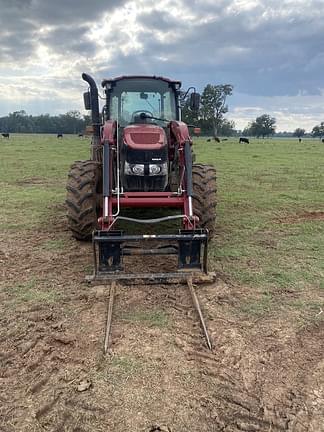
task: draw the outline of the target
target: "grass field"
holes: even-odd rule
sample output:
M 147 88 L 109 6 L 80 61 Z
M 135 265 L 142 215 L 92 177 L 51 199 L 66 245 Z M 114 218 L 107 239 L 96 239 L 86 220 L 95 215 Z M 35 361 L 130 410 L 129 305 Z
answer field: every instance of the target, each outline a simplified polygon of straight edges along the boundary
M 284 307 L 281 300 L 285 298 L 285 290 L 294 291 L 298 299 L 306 297 L 305 303 L 294 300 L 285 306 L 298 308 L 301 316 L 312 316 L 323 307 L 323 300 L 316 295 L 314 299 L 308 299 L 311 290 L 319 294 L 324 293 L 324 145 L 317 140 L 304 140 L 301 144 L 294 139 L 251 140 L 251 145 L 238 144 L 237 139 L 231 139 L 220 144 L 208 143 L 203 138 L 195 139 L 194 148 L 198 161 L 215 164 L 218 172 L 218 234 L 210 249 L 210 267 L 234 282 L 255 287 L 260 297 L 259 302 L 242 305 L 243 310 L 261 314 L 277 307 Z M 64 204 L 66 175 L 70 164 L 75 160 L 88 158 L 89 151 L 89 141 L 70 136 L 60 140 L 50 136 L 13 135 L 11 141 L 1 140 L 0 178 L 1 184 L 0 198 L 2 203 L 0 229 L 4 232 L 8 230 L 19 231 L 34 230 L 45 224 L 55 215 L 56 207 Z
M 199 160 L 212 162 L 218 169 L 219 195 L 218 219 L 219 235 L 211 255 L 211 262 L 230 279 L 244 285 L 251 285 L 260 293 L 260 302 L 243 305 L 246 311 L 261 313 L 275 307 L 298 307 L 302 317 L 313 316 L 315 311 L 320 312 L 323 305 L 324 265 L 324 173 L 323 169 L 324 155 L 324 147 L 319 141 L 305 140 L 301 144 L 294 140 L 274 140 L 252 140 L 250 145 L 240 145 L 231 141 L 220 145 L 207 145 L 202 139 L 195 146 Z M 301 298 L 306 297 L 305 303 L 293 300 L 285 304 L 287 291 L 294 291 L 296 296 Z M 310 301 L 309 294 L 314 290 L 314 298 Z
M 264 335 L 277 334 L 274 344 L 282 347 L 283 338 L 293 333 L 295 342 L 303 331 L 300 341 L 306 356 L 312 351 L 305 341 L 314 339 L 313 358 L 318 358 L 321 348 L 316 339 L 324 327 L 324 145 L 318 140 L 277 139 L 261 140 L 252 139 L 249 145 L 239 144 L 236 138 L 218 143 L 208 142 L 203 138 L 195 138 L 194 147 L 197 161 L 216 165 L 218 176 L 217 236 L 210 246 L 209 267 L 216 272 L 219 282 L 216 292 L 202 291 L 207 315 L 211 321 L 217 343 L 223 346 L 222 357 L 228 355 L 230 367 L 241 369 L 245 390 L 251 383 L 247 378 L 255 362 L 245 363 L 244 352 L 253 353 L 257 339 L 261 358 L 269 358 L 269 383 L 273 375 L 273 361 L 279 362 L 288 355 L 286 351 L 275 360 L 265 354 L 270 349 Z M 85 308 L 97 307 L 92 297 L 77 297 L 84 274 L 89 272 L 92 263 L 90 246 L 76 243 L 65 229 L 65 186 L 68 169 L 73 160 L 88 159 L 89 140 L 66 135 L 62 141 L 52 136 L 12 135 L 9 140 L 0 141 L 0 236 L 1 240 L 0 261 L 3 266 L 0 290 L 2 305 L 2 328 L 0 340 L 10 344 L 0 351 L 0 360 L 10 369 L 3 354 L 6 350 L 19 352 L 19 337 L 28 338 L 29 333 L 38 342 L 52 325 L 51 319 L 40 320 L 43 329 L 36 338 L 33 326 L 28 327 L 27 314 L 44 306 L 65 321 L 70 333 L 79 338 L 81 330 L 86 333 L 89 327 L 74 327 L 73 321 L 77 316 L 71 300 L 91 319 L 98 313 Z M 119 324 L 128 331 L 134 326 L 138 336 L 148 326 L 151 339 L 140 342 L 145 354 L 151 342 L 173 359 L 180 342 L 172 345 L 183 329 L 183 324 L 151 293 L 155 301 L 145 298 L 150 311 L 132 310 L 133 300 L 127 299 Z M 161 363 L 155 354 L 148 360 L 121 342 L 113 358 L 93 373 L 88 371 L 97 389 L 104 389 L 109 383 L 109 371 L 115 371 L 112 386 L 122 383 L 137 395 L 142 384 L 154 376 L 160 386 Z M 183 397 L 190 399 L 191 389 L 201 385 L 197 370 L 188 363 L 183 372 L 174 375 L 173 401 L 159 406 L 166 422 L 173 418 L 174 432 L 182 430 L 178 424 L 193 427 L 198 423 L 188 414 L 190 420 L 175 420 L 170 413 Z M 16 408 L 14 417 L 4 409 L 6 431 L 28 430 L 51 430 L 56 415 L 37 410 L 39 428 L 30 420 L 29 428 L 20 429 L 19 415 L 26 416 L 26 411 Z M 234 419 L 228 429 L 210 429 L 199 416 L 200 430 L 316 431 L 316 419 L 308 418 L 315 429 L 287 428 L 270 429 L 257 418 L 250 429 L 234 428 Z M 138 393 L 138 406 L 119 390 L 116 397 L 129 404 L 131 415 L 147 398 Z M 101 430 L 95 420 L 86 417 L 86 427 L 75 429 L 64 423 L 61 430 Z M 295 417 L 304 423 L 310 397 L 307 393 L 300 406 L 307 404 L 305 412 L 296 408 Z M 227 404 L 225 409 L 217 405 L 223 423 L 236 413 Z M 146 424 L 156 401 L 153 397 L 152 405 L 138 417 L 138 425 Z M 93 327 L 87 341 L 99 339 L 101 321 Z M 98 355 L 90 354 L 85 347 L 78 345 L 79 356 L 94 357 L 94 365 L 98 363 Z M 310 366 L 300 360 L 294 367 L 306 376 Z M 241 347 L 240 360 L 234 365 L 235 344 Z M 322 413 L 323 399 L 321 395 L 314 414 Z M 158 331 L 165 343 L 164 349 L 154 338 Z M 243 329 L 234 343 L 228 332 L 239 332 Z M 127 422 L 122 423 L 109 430 L 123 430 Z M 210 389 L 203 379 L 202 394 Z M 256 366 L 254 378 L 256 386 L 259 370 Z M 36 391 L 31 395 L 30 404 L 35 403 Z M 130 335 L 121 337 L 131 345 Z M 12 320 L 16 321 L 17 327 L 10 330 Z M 216 322 L 220 315 L 227 324 Z M 222 324 L 225 337 L 218 335 Z M 178 359 L 169 367 L 176 369 Z M 27 379 L 38 380 L 33 374 Z M 289 394 L 291 382 L 285 389 Z M 220 356 L 218 365 L 224 364 Z M 62 349 L 71 346 L 67 342 Z M 131 430 L 155 430 L 135 428 Z M 89 289 L 83 286 L 82 293 Z M 96 398 L 93 390 L 92 401 Z

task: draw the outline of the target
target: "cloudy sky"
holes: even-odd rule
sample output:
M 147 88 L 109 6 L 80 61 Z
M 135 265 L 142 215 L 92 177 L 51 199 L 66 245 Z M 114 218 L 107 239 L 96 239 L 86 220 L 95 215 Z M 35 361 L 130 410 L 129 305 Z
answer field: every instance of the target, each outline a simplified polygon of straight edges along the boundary
M 64 113 L 71 109 L 82 109 L 81 93 L 87 88 L 80 77 L 82 71 L 92 74 L 99 84 L 102 78 L 125 74 L 157 74 L 182 80 L 184 87 L 193 85 L 202 90 L 205 84 L 230 83 L 234 85 L 234 94 L 229 100 L 228 118 L 235 120 L 237 128 L 243 128 L 251 120 L 264 112 L 276 116 L 279 130 L 292 130 L 299 126 L 308 130 L 324 119 L 324 0 L 119 0 L 0 0 L 0 116 L 15 110 L 25 109 L 29 114 L 50 113 Z

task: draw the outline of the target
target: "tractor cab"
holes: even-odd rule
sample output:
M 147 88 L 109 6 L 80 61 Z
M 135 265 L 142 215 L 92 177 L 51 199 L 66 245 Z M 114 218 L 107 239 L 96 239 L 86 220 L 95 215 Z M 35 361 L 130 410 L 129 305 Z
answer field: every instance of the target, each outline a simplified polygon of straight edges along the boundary
M 121 180 L 123 191 L 147 191 L 164 192 L 169 186 L 169 172 L 171 167 L 169 162 L 168 135 L 168 126 L 171 121 L 179 119 L 179 90 L 182 83 L 158 77 L 134 77 L 121 77 L 110 80 L 104 80 L 102 84 L 105 88 L 106 98 L 106 103 L 104 111 L 105 120 L 116 121 L 119 135 L 118 140 L 121 148 L 120 157 Z
M 151 123 L 166 127 L 166 121 L 179 120 L 179 99 L 181 82 L 177 81 L 172 81 L 162 77 L 124 76 L 113 79 L 103 80 L 102 85 L 105 89 L 106 97 L 106 104 L 105 111 L 106 119 L 113 119 L 117 121 L 120 126 L 124 127 L 130 124 L 144 124 Z

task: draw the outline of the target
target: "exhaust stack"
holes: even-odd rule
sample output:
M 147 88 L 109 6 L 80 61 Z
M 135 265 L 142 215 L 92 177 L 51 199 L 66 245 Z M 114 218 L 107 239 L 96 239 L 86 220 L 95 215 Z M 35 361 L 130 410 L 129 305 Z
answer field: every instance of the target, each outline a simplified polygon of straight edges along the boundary
M 92 147 L 91 151 L 93 160 L 100 161 L 101 159 L 100 155 L 100 151 L 97 151 L 101 148 L 100 141 L 100 130 L 101 124 L 99 108 L 98 93 L 98 89 L 96 84 L 93 78 L 89 75 L 85 73 L 82 73 L 82 79 L 88 83 L 90 88 L 90 97 L 91 115 L 93 130 L 93 134 Z

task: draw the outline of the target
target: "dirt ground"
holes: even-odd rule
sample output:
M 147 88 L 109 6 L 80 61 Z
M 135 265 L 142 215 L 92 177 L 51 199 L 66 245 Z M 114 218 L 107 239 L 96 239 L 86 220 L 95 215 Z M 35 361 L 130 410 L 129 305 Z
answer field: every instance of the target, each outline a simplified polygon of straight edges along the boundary
M 314 211 L 312 212 L 304 212 L 304 213 L 279 219 L 280 224 L 281 223 L 287 223 L 291 224 L 294 223 L 298 223 L 302 221 L 319 220 L 324 220 L 324 212 L 320 211 Z
M 108 293 L 106 288 L 89 286 L 83 280 L 92 262 L 91 245 L 74 241 L 66 231 L 63 216 L 52 227 L 24 235 L 9 232 L 1 237 L 0 258 L 1 271 L 0 312 L 0 432 L 32 431 L 115 432 L 135 431 L 210 432 L 214 431 L 311 432 L 324 431 L 324 331 L 323 320 L 307 326 L 300 326 L 289 311 L 260 318 L 247 318 L 238 312 L 238 304 L 249 295 L 249 288 L 236 287 L 218 275 L 215 284 L 196 287 L 214 344 L 212 353 L 206 347 L 185 285 L 117 287 L 112 332 L 112 349 L 108 356 L 103 356 L 102 352 Z M 147 261 L 136 265 L 147 270 Z M 150 260 L 150 267 L 156 264 Z

